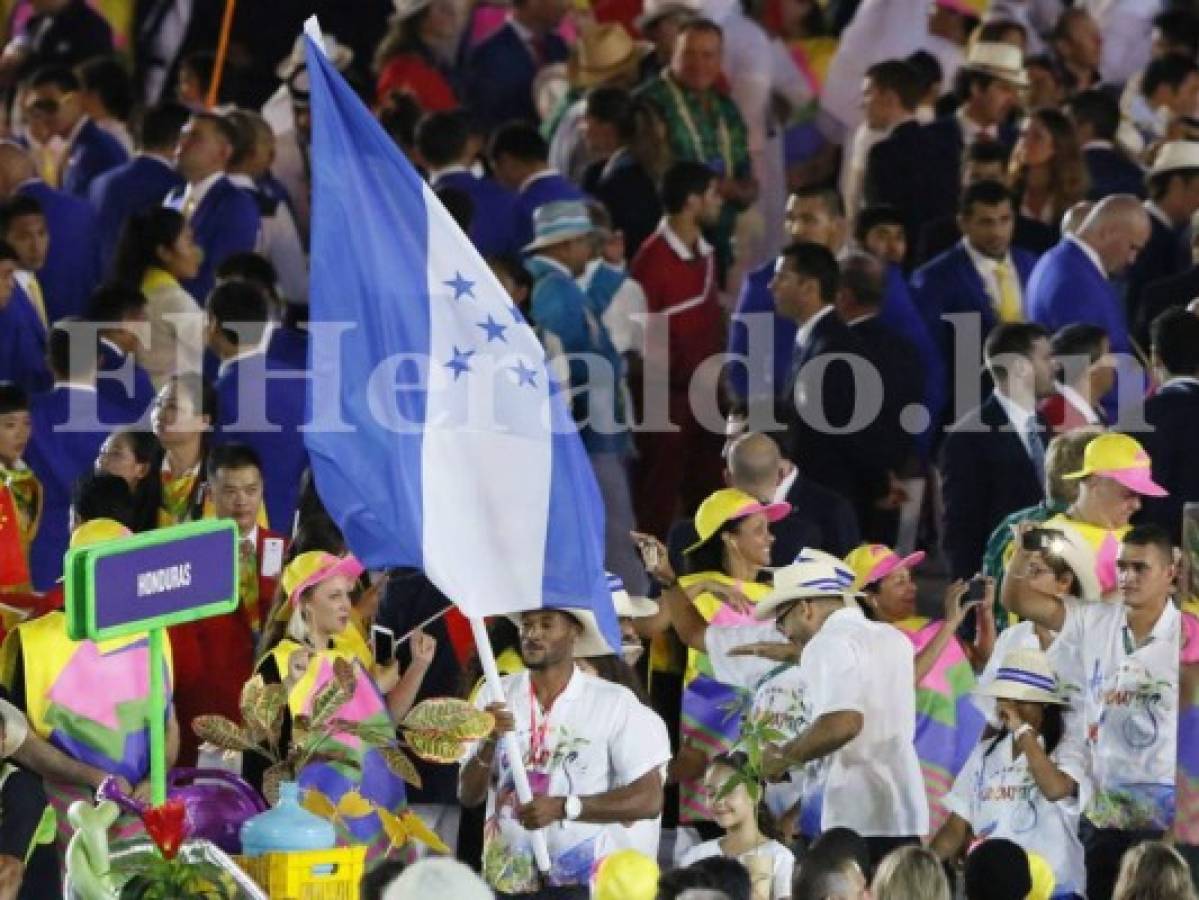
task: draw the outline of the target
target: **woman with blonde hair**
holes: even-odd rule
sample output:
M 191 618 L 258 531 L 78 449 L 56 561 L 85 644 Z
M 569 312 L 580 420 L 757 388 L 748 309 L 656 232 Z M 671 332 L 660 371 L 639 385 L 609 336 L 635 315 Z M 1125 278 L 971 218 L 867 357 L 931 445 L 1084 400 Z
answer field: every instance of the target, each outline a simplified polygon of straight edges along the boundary
M 1054 108 L 1039 108 L 1029 116 L 1013 151 L 1010 172 L 1011 187 L 1015 194 L 1021 214 L 1056 228 L 1065 213 L 1076 203 L 1086 198 L 1089 182 L 1085 162 L 1073 124 L 1065 114 Z
M 1118 878 L 1113 895 L 1113 900 L 1195 900 L 1197 895 L 1193 886 L 1189 866 L 1182 856 L 1172 847 L 1160 841 L 1147 841 L 1135 846 L 1126 852 L 1122 860 Z
M 929 849 L 918 846 L 905 846 L 892 852 L 882 860 L 876 870 L 871 886 L 871 897 L 876 900 L 951 900 L 951 893 L 941 862 Z

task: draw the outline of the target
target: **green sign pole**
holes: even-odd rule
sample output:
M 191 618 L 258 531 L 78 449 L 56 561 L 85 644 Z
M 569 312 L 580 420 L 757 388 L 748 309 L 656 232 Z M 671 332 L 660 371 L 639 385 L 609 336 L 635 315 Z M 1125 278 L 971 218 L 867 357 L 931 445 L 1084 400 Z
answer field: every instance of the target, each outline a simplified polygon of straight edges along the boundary
M 163 671 L 164 667 L 164 629 L 157 627 L 148 632 L 150 672 L 149 688 L 151 700 L 149 704 L 151 803 L 157 807 L 166 801 L 166 705 L 164 699 Z

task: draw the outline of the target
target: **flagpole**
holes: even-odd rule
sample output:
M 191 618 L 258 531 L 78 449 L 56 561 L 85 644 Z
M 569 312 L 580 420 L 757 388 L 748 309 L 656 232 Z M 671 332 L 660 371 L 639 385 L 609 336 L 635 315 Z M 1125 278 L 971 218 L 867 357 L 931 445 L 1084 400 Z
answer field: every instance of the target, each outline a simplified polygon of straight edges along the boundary
M 489 635 L 483 619 L 475 617 L 469 619 L 477 651 L 492 701 L 506 703 L 502 685 Z M 530 802 L 533 797 L 518 738 L 514 730 L 503 735 L 503 746 L 513 777 L 519 801 L 523 804 Z M 543 873 L 550 872 L 550 860 L 544 834 L 541 830 L 529 832 L 538 868 Z
M 226 0 L 218 41 L 212 73 L 206 98 L 206 107 L 211 108 L 215 107 L 219 98 L 219 92 L 226 60 L 231 31 L 231 27 L 236 6 L 236 0 Z

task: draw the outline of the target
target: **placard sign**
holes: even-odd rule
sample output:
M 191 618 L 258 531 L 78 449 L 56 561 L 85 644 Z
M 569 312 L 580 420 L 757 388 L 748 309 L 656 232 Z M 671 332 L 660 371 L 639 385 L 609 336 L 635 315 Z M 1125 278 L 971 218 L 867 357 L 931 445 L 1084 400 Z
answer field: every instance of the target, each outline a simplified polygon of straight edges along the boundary
M 67 557 L 66 607 L 71 638 L 105 639 L 196 620 L 232 611 L 238 604 L 238 562 L 236 525 L 230 520 L 203 520 L 70 551 Z
M 240 601 L 236 523 L 229 519 L 194 522 L 70 550 L 64 560 L 64 588 L 68 635 L 74 640 L 99 640 L 146 632 L 149 646 L 149 717 L 152 803 L 157 806 L 165 801 L 165 686 L 163 680 L 165 627 L 236 611 Z

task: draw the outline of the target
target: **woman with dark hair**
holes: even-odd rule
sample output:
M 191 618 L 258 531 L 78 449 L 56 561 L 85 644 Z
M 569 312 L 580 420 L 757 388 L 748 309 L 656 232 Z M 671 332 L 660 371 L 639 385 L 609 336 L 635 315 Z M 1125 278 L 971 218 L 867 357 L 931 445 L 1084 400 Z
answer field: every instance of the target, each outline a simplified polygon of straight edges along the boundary
M 703 834 L 712 834 L 711 813 L 701 781 L 713 757 L 729 750 L 740 733 L 741 715 L 728 712 L 741 707 L 738 688 L 717 679 L 709 654 L 708 636 L 714 631 L 707 626 L 749 626 L 757 631 L 736 629 L 739 644 L 771 639 L 774 627 L 754 621 L 751 606 L 771 591 L 765 576 L 774 539 L 768 526 L 790 512 L 789 503 L 760 504 L 753 496 L 736 489 L 722 489 L 706 498 L 697 511 L 694 522 L 699 540 L 684 551 L 685 575 L 676 577 L 663 542 L 650 535 L 634 532 L 649 574 L 662 585 L 661 605 L 668 613 L 672 625 L 689 652 L 682 706 L 682 745 L 671 766 L 671 774 L 680 784 L 680 824 L 697 826 Z
M 997 736 L 985 736 L 975 748 L 944 801 L 951 815 L 934 837 L 930 847 L 943 862 L 957 859 L 976 838 L 1004 838 L 1046 858 L 1056 877 L 1055 897 L 1081 896 L 1085 888 L 1084 853 L 1077 833 L 1081 814 L 1080 785 L 1086 784 L 1087 749 L 1068 735 L 1064 723 L 1065 704 L 1048 657 L 1038 649 L 1018 649 L 1005 656 L 995 680 L 978 691 L 996 700 L 1002 729 Z
M 374 67 L 377 74 L 376 101 L 379 108 L 389 107 L 393 93 L 405 93 L 411 95 L 425 113 L 453 110 L 459 104 L 453 84 L 451 68 L 446 57 L 446 51 L 458 37 L 458 21 L 453 0 L 400 0 L 397 4 L 397 11 L 377 50 Z
M 113 279 L 142 291 L 147 300 L 146 314 L 150 329 L 150 341 L 141 343 L 135 353 L 137 360 L 147 371 L 156 388 L 161 388 L 168 377 L 180 371 L 201 371 L 203 356 L 203 312 L 197 302 L 181 285 L 182 281 L 195 277 L 201 267 L 202 253 L 194 241 L 191 229 L 179 211 L 163 208 L 157 208 L 130 217 L 124 228 L 113 262 Z M 181 315 L 194 317 L 192 328 Z
M 177 375 L 169 378 L 159 391 L 151 408 L 151 423 L 153 431 L 164 451 L 161 463 L 161 487 L 162 499 L 160 525 L 174 525 L 203 518 L 211 508 L 207 493 L 206 467 L 212 427 L 217 417 L 217 401 L 214 389 L 198 375 Z
M 1089 179 L 1084 158 L 1073 124 L 1067 116 L 1057 109 L 1042 108 L 1036 110 L 1029 116 L 1013 151 L 1010 166 L 1010 183 L 1018 203 L 1020 214 L 1057 228 L 1064 214 L 1077 203 L 1086 199 L 1089 186 Z
M 163 452 L 158 440 L 152 432 L 130 429 L 113 432 L 102 444 L 96 460 L 96 470 L 123 478 L 128 483 L 133 496 L 133 515 L 132 530 L 139 532 L 149 531 L 159 527 L 159 518 L 162 501 L 161 465 Z

